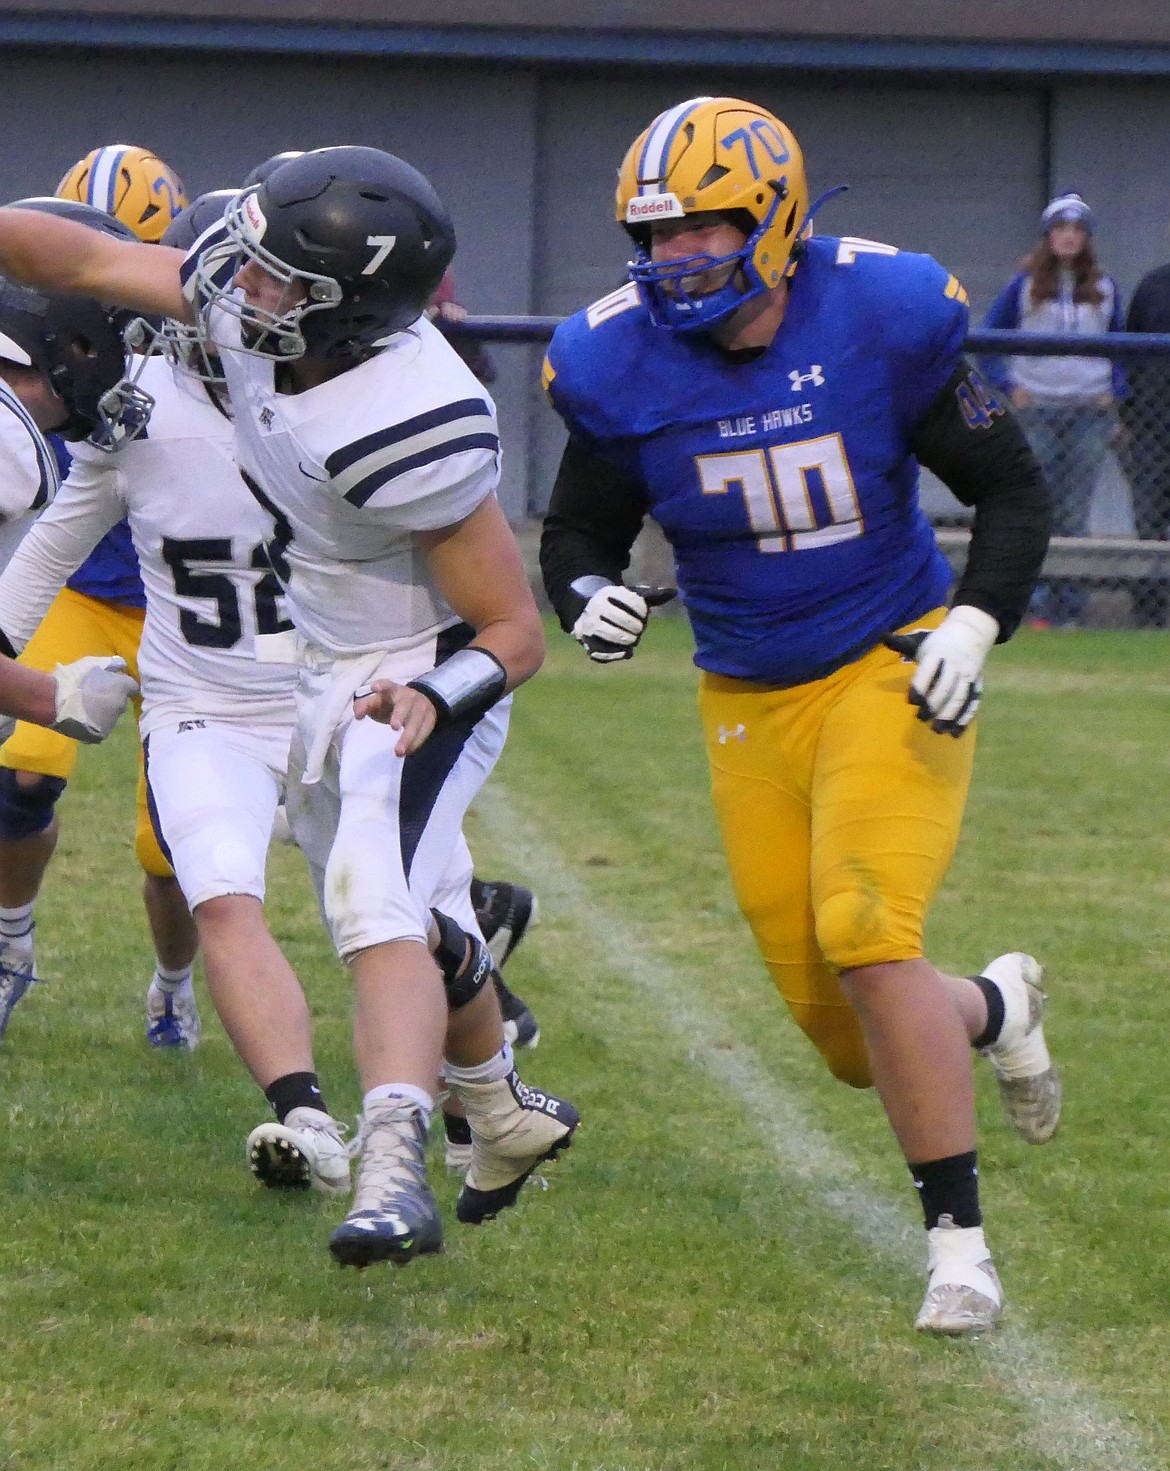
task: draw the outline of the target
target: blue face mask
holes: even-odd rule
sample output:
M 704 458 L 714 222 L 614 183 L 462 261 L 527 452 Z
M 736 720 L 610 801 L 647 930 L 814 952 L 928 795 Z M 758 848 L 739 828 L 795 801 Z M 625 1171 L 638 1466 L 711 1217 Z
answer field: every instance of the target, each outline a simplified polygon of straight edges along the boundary
M 785 197 L 778 192 L 766 216 L 738 250 L 722 257 L 701 254 L 671 262 L 655 263 L 641 245 L 627 269 L 655 326 L 682 333 L 708 330 L 769 289 L 754 264 L 754 254 L 761 239 L 770 228 Z M 715 291 L 699 296 L 686 292 L 681 283 L 685 277 L 723 266 L 733 266 L 729 279 Z M 795 253 L 802 235 L 819 207 L 848 188 L 841 184 L 824 192 L 812 203 L 793 238 Z

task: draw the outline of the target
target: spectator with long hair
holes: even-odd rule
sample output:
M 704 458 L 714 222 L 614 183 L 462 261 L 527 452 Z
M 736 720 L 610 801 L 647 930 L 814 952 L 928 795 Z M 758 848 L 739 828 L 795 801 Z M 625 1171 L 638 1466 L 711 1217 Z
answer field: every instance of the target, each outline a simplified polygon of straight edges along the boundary
M 1102 357 L 1020 355 L 987 363 L 988 374 L 1007 392 L 1044 471 L 1053 502 L 1055 536 L 1086 535 L 1093 490 L 1117 425 L 1116 404 L 1126 391 L 1121 367 Z M 983 326 L 1043 334 L 1094 335 L 1123 329 L 1121 298 L 1116 282 L 1101 269 L 1094 244 L 1095 216 L 1080 194 L 1068 193 L 1053 199 L 1041 214 L 1042 236 L 985 315 Z M 1073 627 L 1080 622 L 1086 598 L 1085 589 L 1055 578 L 1039 585 L 1031 608 L 1034 626 Z

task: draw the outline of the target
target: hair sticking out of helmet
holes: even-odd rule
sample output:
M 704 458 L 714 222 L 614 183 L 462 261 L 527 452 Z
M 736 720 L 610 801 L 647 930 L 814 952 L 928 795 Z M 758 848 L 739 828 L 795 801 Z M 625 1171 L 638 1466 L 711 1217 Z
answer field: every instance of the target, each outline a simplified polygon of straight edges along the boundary
M 629 148 L 619 171 L 616 199 L 617 218 L 633 239 L 637 252 L 628 269 L 654 322 L 672 331 L 709 330 L 747 302 L 780 284 L 794 269 L 794 251 L 808 216 L 808 188 L 801 149 L 788 127 L 763 108 L 740 99 L 701 97 L 687 100 L 659 115 Z M 719 258 L 703 255 L 656 264 L 651 258 L 651 226 L 658 219 L 684 219 L 691 214 L 720 214 L 744 233 L 745 243 L 735 252 Z M 704 296 L 688 294 L 684 279 L 725 265 L 732 268 L 724 284 Z
M 151 349 L 162 351 L 177 366 L 199 378 L 210 387 L 220 389 L 225 387 L 221 361 L 208 340 L 204 320 L 191 324 L 165 317 L 158 328 L 141 318 L 144 340 L 151 339 Z M 235 189 L 220 189 L 197 196 L 170 224 L 161 241 L 164 246 L 191 252 L 204 236 L 222 245 L 223 230 L 212 234 L 216 226 L 222 227 L 225 210 L 237 198 L 240 191 Z M 235 269 L 235 256 L 221 251 L 218 276 L 223 286 L 229 289 Z
M 205 316 L 215 307 L 240 321 L 242 350 L 285 361 L 304 356 L 356 362 L 372 354 L 394 334 L 412 326 L 423 313 L 455 251 L 454 229 L 442 201 L 422 174 L 392 154 L 366 147 L 335 147 L 305 153 L 275 168 L 259 186 L 241 192 L 225 211 L 225 237 L 235 251 L 240 281 L 245 267 L 255 265 L 279 288 L 264 302 L 224 283 L 219 250 L 206 252 L 195 269 L 200 311 Z
M 55 192 L 60 198 L 93 206 L 118 219 L 129 228 L 138 240 L 158 244 L 172 219 L 189 203 L 183 183 L 170 167 L 148 150 L 133 145 L 115 144 L 94 149 L 70 169 L 61 180 Z

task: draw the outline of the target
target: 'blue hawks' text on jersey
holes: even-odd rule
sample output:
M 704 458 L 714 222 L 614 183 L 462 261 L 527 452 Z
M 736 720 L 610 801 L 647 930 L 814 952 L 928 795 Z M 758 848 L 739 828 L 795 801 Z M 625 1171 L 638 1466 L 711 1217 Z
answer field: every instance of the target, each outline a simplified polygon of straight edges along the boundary
M 680 591 L 693 625 L 700 668 L 764 684 L 790 686 L 823 677 L 877 644 L 883 633 L 907 624 L 944 601 L 952 577 L 918 502 L 918 466 L 910 449 L 911 432 L 959 366 L 968 320 L 965 291 L 934 259 L 868 241 L 814 237 L 792 278 L 787 312 L 774 342 L 761 354 L 743 362 L 722 354 L 707 335 L 677 335 L 653 326 L 633 286 L 622 288 L 561 324 L 552 340 L 544 377 L 551 401 L 572 432 L 587 448 L 639 481 L 673 548 Z

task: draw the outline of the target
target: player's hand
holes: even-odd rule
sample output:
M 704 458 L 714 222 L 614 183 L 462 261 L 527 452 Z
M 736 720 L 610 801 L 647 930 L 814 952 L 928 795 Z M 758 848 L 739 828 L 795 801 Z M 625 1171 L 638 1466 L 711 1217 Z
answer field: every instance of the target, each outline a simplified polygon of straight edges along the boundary
M 677 595 L 677 589 L 669 586 L 636 585 L 628 587 L 618 584 L 611 584 L 600 589 L 591 596 L 572 627 L 572 636 L 582 644 L 593 661 L 605 663 L 629 659 L 646 628 L 652 608 L 668 602 Z
M 997 621 L 987 613 L 965 604 L 952 609 L 937 629 L 885 635 L 882 641 L 906 660 L 918 664 L 907 698 L 918 708 L 918 719 L 931 724 L 932 730 L 959 738 L 977 712 L 982 696 L 982 667 L 1000 629 Z
M 401 737 L 395 747 L 395 754 L 404 757 L 419 749 L 435 728 L 437 717 L 436 707 L 424 694 L 406 685 L 383 679 L 377 679 L 355 691 L 353 697 L 353 711 L 355 719 L 371 718 L 401 732 Z
M 68 664 L 57 664 L 54 673 L 56 688 L 56 717 L 50 728 L 82 743 L 95 744 L 104 740 L 110 733 L 138 686 L 130 676 L 124 673 L 126 662 L 118 657 L 87 656 Z

